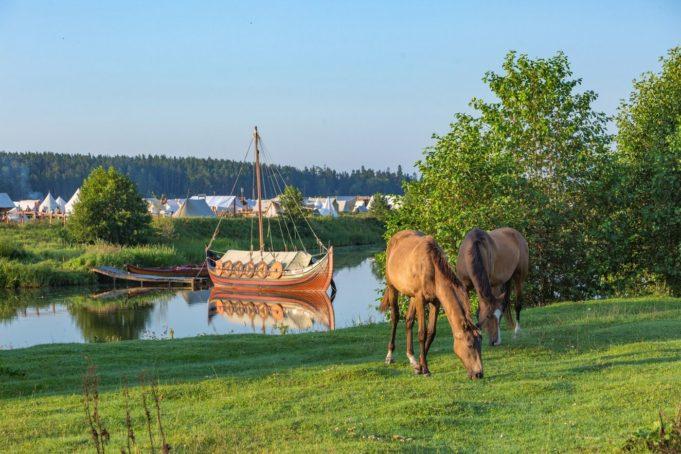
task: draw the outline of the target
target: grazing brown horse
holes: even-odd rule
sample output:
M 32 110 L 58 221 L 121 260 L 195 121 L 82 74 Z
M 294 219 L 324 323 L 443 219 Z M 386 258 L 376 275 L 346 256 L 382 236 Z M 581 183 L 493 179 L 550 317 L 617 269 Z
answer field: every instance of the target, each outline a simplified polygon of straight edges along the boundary
M 501 315 L 505 313 L 509 324 L 515 327 L 516 335 L 520 330 L 520 319 L 522 287 L 529 271 L 529 255 L 527 242 L 519 232 L 511 228 L 505 227 L 488 232 L 475 228 L 468 232 L 460 246 L 456 269 L 457 275 L 467 289 L 475 288 L 479 299 L 478 326 L 485 328 L 489 335 L 491 345 L 498 345 L 502 342 L 499 326 Z M 515 302 L 516 322 L 514 323 L 509 307 L 509 292 L 512 279 L 516 296 Z M 504 290 L 503 296 L 496 296 L 494 290 Z
M 454 336 L 454 352 L 461 360 L 471 379 L 482 378 L 483 368 L 481 354 L 481 336 L 472 320 L 467 292 L 449 266 L 442 251 L 433 238 L 416 231 L 406 230 L 394 234 L 388 244 L 386 252 L 386 287 L 380 309 L 384 311 L 391 308 L 391 334 L 386 360 L 387 364 L 394 362 L 395 335 L 399 318 L 398 297 L 400 293 L 411 298 L 406 318 L 407 330 L 407 354 L 416 374 L 430 375 L 426 359 L 427 353 L 435 335 L 438 309 L 441 304 L 444 309 Z M 419 363 L 414 357 L 411 332 L 415 314 L 417 319 L 420 351 Z M 425 304 L 431 304 L 428 329 L 425 320 Z

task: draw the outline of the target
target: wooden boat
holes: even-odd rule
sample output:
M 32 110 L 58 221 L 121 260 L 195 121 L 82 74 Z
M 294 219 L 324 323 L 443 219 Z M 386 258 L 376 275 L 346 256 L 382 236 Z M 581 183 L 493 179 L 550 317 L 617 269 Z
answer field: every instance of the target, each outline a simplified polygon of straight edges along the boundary
M 259 136 L 257 126 L 254 131 L 255 155 L 255 171 L 257 194 L 256 210 L 258 221 L 259 251 L 230 250 L 222 253 L 209 249 L 220 227 L 221 218 L 210 242 L 206 249 L 206 266 L 211 280 L 215 286 L 235 291 L 250 292 L 274 291 L 279 292 L 326 292 L 332 282 L 333 270 L 333 247 L 325 247 L 317 237 L 320 253 L 315 256 L 304 250 L 266 251 L 263 228 L 262 189 L 260 162 Z
M 209 322 L 217 315 L 221 315 L 233 322 L 249 323 L 255 328 L 256 324 L 261 325 L 263 333 L 269 327 L 285 326 L 293 329 L 302 330 L 311 328 L 315 322 L 331 330 L 335 329 L 335 316 L 331 298 L 326 293 L 309 291 L 301 292 L 269 292 L 257 294 L 246 292 L 235 292 L 215 286 L 211 291 L 208 301 L 208 318 Z
M 128 264 L 124 267 L 129 273 L 159 276 L 192 277 L 208 277 L 208 271 L 205 265 L 187 265 L 171 267 L 140 267 Z

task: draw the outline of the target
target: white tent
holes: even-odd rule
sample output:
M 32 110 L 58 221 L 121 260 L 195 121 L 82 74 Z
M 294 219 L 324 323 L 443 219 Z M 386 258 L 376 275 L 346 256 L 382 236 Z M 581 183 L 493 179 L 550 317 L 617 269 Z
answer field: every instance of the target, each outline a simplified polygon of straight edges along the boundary
M 164 209 L 165 213 L 169 214 L 171 215 L 179 210 L 185 199 L 168 199 L 166 202 Z
M 206 196 L 205 200 L 208 205 L 214 212 L 219 213 L 230 213 L 234 214 L 238 211 L 237 206 L 237 196 L 221 195 L 215 195 L 213 196 Z M 192 197 L 192 199 L 198 199 L 198 197 Z
M 50 213 L 56 213 L 60 208 L 53 196 L 48 191 L 48 194 L 40 205 L 38 210 L 41 212 Z
M 15 203 L 15 204 L 20 210 L 25 211 L 32 211 L 36 209 L 40 204 L 41 201 L 37 199 L 27 199 L 25 200 L 20 200 Z
M 338 217 L 338 213 L 331 198 L 327 197 L 318 209 L 316 207 L 316 211 L 322 216 Z
M 336 205 L 338 208 L 338 212 L 353 212 L 356 201 L 356 196 L 336 196 L 335 199 Z
M 280 215 L 281 211 L 281 207 L 279 203 L 274 200 L 263 200 L 262 203 L 263 216 L 269 218 L 276 217 Z
M 361 213 L 369 211 L 364 200 L 358 200 L 355 204 L 355 205 L 352 211 L 354 213 Z
M 16 206 L 7 193 L 0 193 L 0 212 L 12 210 L 12 209 L 16 208 Z
M 151 215 L 158 216 L 161 212 L 163 209 L 163 205 L 162 205 L 160 200 L 154 197 L 150 197 L 152 198 L 144 198 L 145 202 L 147 203 L 147 207 L 148 211 Z
M 193 217 L 216 217 L 215 213 L 209 207 L 204 199 L 195 199 L 191 198 L 185 200 L 178 210 L 172 216 L 178 218 Z
M 67 203 L 64 199 L 59 196 L 56 200 L 57 205 L 58 205 L 61 212 L 64 213 L 65 211 L 66 203 Z
M 71 214 L 73 213 L 75 204 L 79 201 L 80 193 L 80 188 L 78 188 L 68 201 L 65 206 L 64 211 L 67 214 Z

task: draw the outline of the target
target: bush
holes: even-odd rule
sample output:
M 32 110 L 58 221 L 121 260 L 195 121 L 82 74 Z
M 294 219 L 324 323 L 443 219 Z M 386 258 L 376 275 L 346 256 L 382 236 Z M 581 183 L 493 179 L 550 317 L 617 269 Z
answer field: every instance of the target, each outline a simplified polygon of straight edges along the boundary
M 133 182 L 126 176 L 118 172 L 111 166 L 107 172 L 101 167 L 97 167 L 84 182 L 82 186 L 79 201 L 75 204 L 73 213 L 68 224 L 68 229 L 77 240 L 90 243 L 101 241 L 118 244 L 136 244 L 147 241 L 151 233 L 151 218 L 147 211 L 147 205 L 141 198 Z

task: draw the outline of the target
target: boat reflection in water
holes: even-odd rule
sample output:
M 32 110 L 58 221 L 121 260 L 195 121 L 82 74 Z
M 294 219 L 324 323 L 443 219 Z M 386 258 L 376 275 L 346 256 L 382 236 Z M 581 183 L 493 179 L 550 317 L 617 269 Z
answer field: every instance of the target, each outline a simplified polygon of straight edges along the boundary
M 260 294 L 236 292 L 214 286 L 210 293 L 208 304 L 208 318 L 209 324 L 216 315 L 220 314 L 232 322 L 251 326 L 255 332 L 258 328 L 262 333 L 266 333 L 268 329 L 277 329 L 284 333 L 289 330 L 302 331 L 311 329 L 315 324 L 323 326 L 330 330 L 335 329 L 335 319 L 332 298 L 323 292 L 310 291 L 306 292 L 269 292 Z

